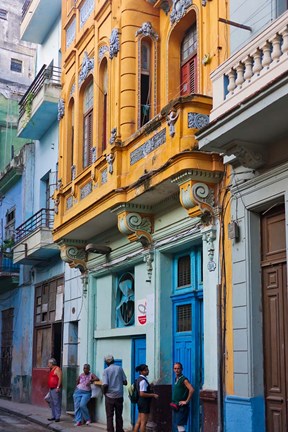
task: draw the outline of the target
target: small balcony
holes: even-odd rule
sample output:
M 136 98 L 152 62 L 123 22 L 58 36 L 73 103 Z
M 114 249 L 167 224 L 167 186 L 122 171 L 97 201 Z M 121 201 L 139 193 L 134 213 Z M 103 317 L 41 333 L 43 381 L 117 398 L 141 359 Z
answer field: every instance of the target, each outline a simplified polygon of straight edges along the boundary
M 243 151 L 252 151 L 259 156 L 258 161 L 254 161 L 250 168 L 257 168 L 264 163 L 265 155 L 259 155 L 265 147 L 269 147 L 269 142 L 287 134 L 288 130 L 287 116 L 288 94 L 288 11 L 274 21 L 256 37 L 249 42 L 214 71 L 211 76 L 213 88 L 213 108 L 210 115 L 210 125 L 197 135 L 200 149 L 225 153 L 229 155 L 239 153 L 239 141 Z
M 7 256 L 6 257 L 6 253 L 0 252 L 0 292 L 3 289 L 7 290 L 12 288 L 18 285 L 19 281 L 19 271 L 20 267 L 19 264 L 14 264 L 12 258 Z
M 61 10 L 61 0 L 26 0 L 22 8 L 22 21 L 20 29 L 20 38 L 25 41 L 37 43 L 42 44 L 52 26 L 53 26 L 58 16 L 60 20 Z M 41 22 L 41 25 L 38 24 Z
M 61 69 L 58 67 L 44 65 L 19 103 L 18 137 L 32 139 L 41 139 L 42 136 L 57 119 L 58 111 L 58 105 L 61 89 L 60 77 L 61 79 Z
M 51 258 L 59 253 L 58 246 L 53 243 L 52 235 L 52 231 L 54 220 L 54 210 L 48 209 L 41 209 L 17 228 L 15 231 L 15 245 L 13 248 L 13 260 L 14 264 L 28 264 L 33 265 L 38 264 Z

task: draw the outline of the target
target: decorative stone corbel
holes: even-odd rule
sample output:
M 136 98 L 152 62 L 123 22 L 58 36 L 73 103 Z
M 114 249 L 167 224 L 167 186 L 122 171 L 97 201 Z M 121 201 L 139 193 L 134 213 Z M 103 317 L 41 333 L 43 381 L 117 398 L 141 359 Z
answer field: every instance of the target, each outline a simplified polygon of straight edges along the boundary
M 143 259 L 146 264 L 147 272 L 147 277 L 146 282 L 151 282 L 152 278 L 153 265 L 152 264 L 154 260 L 154 252 L 150 249 L 149 249 L 143 253 Z
M 153 240 L 152 236 L 153 228 L 153 216 L 146 211 L 151 209 L 150 207 L 130 204 L 122 204 L 113 210 L 113 212 L 116 212 L 118 217 L 118 228 L 121 233 L 128 236 L 129 241 L 139 241 L 145 249 L 152 246 Z
M 216 267 L 216 264 L 214 260 L 214 253 L 215 251 L 214 242 L 216 239 L 216 230 L 214 226 L 210 225 L 209 227 L 205 227 L 202 231 L 201 229 L 203 242 L 206 242 L 207 244 L 208 263 L 207 266 L 208 271 L 215 271 Z
M 111 153 L 106 156 L 106 160 L 108 164 L 108 170 L 110 174 L 113 174 L 113 163 L 115 158 L 113 153 Z
M 65 262 L 69 264 L 70 268 L 77 268 L 80 270 L 81 274 L 85 274 L 87 270 L 87 265 L 86 267 L 87 259 L 87 254 L 85 250 L 85 245 L 82 244 L 77 246 L 75 245 L 67 244 L 63 241 L 59 243 L 60 249 L 60 253 L 61 259 Z
M 197 181 L 197 177 L 205 177 L 205 173 L 192 170 L 181 174 L 173 179 L 172 182 L 176 182 L 179 186 L 180 190 L 180 201 L 182 206 L 187 210 L 190 217 L 195 217 L 200 216 L 207 213 L 213 216 L 216 214 L 215 204 L 214 199 L 214 187 L 211 183 L 211 177 L 210 182 L 205 183 Z

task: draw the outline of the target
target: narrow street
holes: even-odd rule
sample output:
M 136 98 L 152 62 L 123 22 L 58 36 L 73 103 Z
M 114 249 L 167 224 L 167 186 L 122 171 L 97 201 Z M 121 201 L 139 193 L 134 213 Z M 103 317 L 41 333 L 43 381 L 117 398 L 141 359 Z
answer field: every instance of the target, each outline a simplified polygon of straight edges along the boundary
M 40 432 L 47 431 L 47 429 L 34 423 L 30 422 L 25 419 L 18 417 L 12 415 L 2 410 L 0 410 L 0 431 L 3 432 L 15 432 L 15 431 L 19 432 L 23 431 L 32 432 Z

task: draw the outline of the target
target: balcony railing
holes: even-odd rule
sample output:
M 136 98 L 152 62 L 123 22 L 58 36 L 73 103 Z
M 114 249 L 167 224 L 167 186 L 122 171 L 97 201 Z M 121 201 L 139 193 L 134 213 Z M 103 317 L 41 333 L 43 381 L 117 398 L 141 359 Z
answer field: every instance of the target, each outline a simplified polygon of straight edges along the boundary
M 22 22 L 24 18 L 25 17 L 30 5 L 32 1 L 33 0 L 26 0 L 23 5 L 22 8 Z
M 218 117 L 231 108 L 238 105 L 245 99 L 256 93 L 282 75 L 287 71 L 288 63 L 288 10 L 255 38 L 248 43 L 239 51 L 232 56 L 214 71 L 211 76 L 213 87 L 213 108 L 210 119 L 212 120 Z
M 27 91 L 22 98 L 19 103 L 19 113 L 20 119 L 24 115 L 25 111 L 31 110 L 32 102 L 35 97 L 41 90 L 44 84 L 61 85 L 61 68 L 53 66 L 49 66 L 43 65 L 43 66 L 32 83 Z
M 52 229 L 54 221 L 54 210 L 48 209 L 41 209 L 17 228 L 16 229 L 15 244 L 19 243 L 22 239 L 28 236 L 38 229 L 41 228 L 45 228 Z
M 13 262 L 12 258 L 8 258 L 3 255 L 3 253 L 0 253 L 0 276 L 1 278 L 1 274 L 15 274 L 19 273 L 20 266 L 18 265 L 20 264 L 13 264 Z

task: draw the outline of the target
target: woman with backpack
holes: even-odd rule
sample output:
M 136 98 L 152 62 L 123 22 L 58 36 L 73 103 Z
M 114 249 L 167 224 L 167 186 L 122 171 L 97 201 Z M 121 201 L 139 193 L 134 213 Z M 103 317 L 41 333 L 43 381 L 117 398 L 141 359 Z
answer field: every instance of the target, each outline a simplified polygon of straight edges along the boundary
M 140 427 L 140 432 L 145 432 L 146 428 L 146 425 L 148 421 L 150 410 L 150 404 L 152 399 L 158 399 L 159 395 L 152 392 L 149 382 L 146 378 L 149 373 L 149 367 L 145 364 L 141 364 L 135 368 L 136 372 L 139 372 L 139 376 L 136 381 L 137 389 L 139 394 L 139 398 L 137 402 L 139 415 L 136 423 L 134 427 L 133 432 L 138 432 Z

